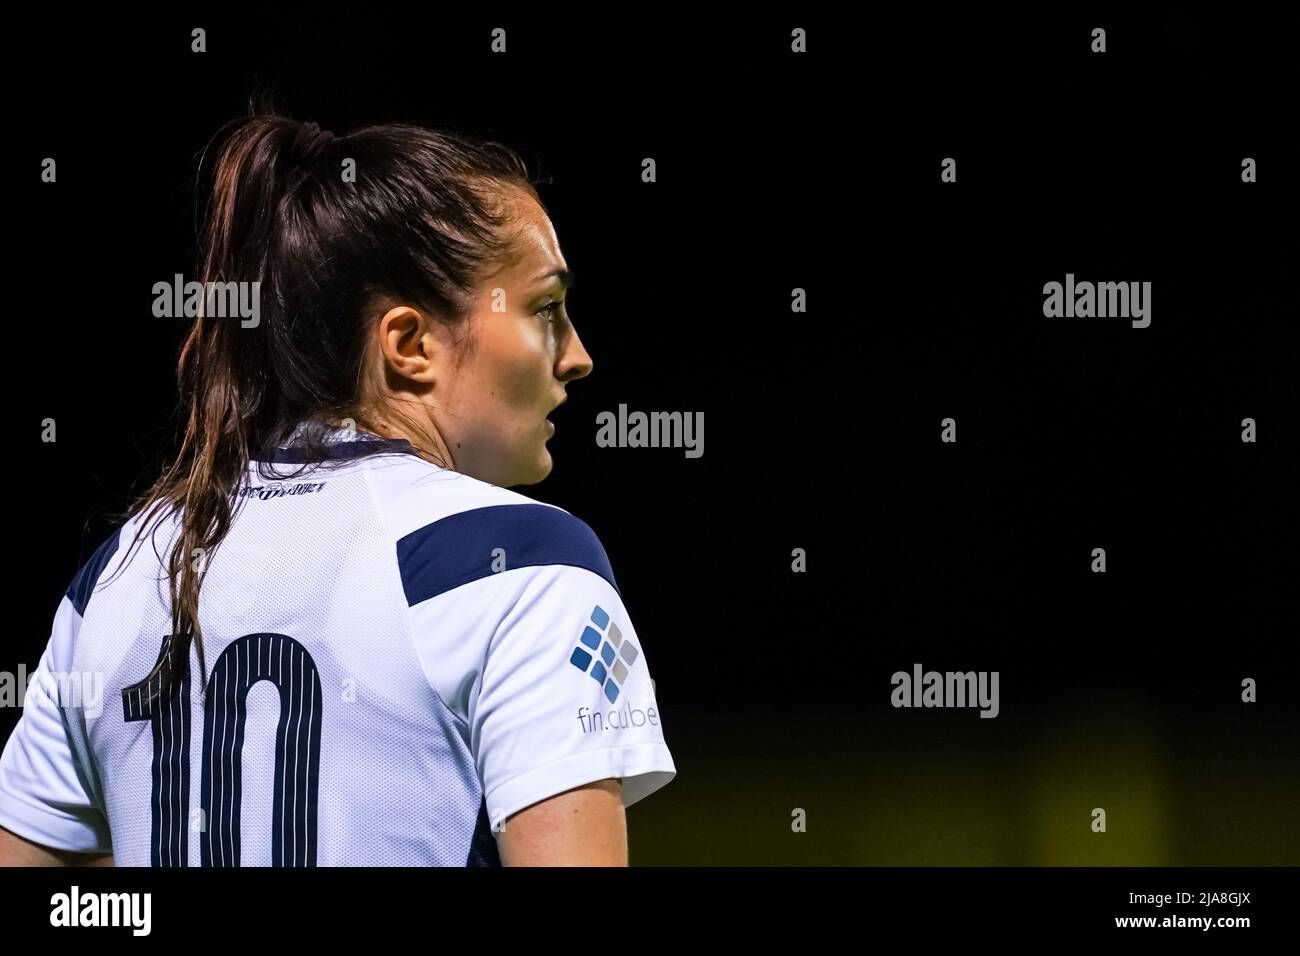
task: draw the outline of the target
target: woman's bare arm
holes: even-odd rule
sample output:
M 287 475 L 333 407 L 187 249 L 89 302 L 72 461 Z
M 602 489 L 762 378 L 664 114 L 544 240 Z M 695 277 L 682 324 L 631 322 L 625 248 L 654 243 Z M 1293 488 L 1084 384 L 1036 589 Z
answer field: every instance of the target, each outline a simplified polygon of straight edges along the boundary
M 497 836 L 501 860 L 504 866 L 611 866 L 624 867 L 628 865 L 628 848 L 625 813 L 622 799 L 621 779 L 604 779 L 567 791 L 528 807 L 506 819 L 503 829 Z
M 34 867 L 39 866 L 114 866 L 113 856 L 91 853 L 77 853 L 49 848 L 25 839 L 0 826 L 0 866 Z

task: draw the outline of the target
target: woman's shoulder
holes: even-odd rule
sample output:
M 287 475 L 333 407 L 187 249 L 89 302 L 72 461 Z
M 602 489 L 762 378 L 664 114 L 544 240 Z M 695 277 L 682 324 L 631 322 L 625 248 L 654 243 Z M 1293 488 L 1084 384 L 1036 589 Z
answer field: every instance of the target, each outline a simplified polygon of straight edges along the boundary
M 485 509 L 541 508 L 574 518 L 567 510 L 512 489 L 504 488 L 459 472 L 438 466 L 415 456 L 389 456 L 373 462 L 369 470 L 380 508 L 393 516 L 396 524 L 408 529 L 462 513 L 481 511 Z M 506 514 L 521 517 L 526 513 L 522 511 Z
M 463 561 L 476 568 L 482 562 L 495 562 L 507 567 L 553 565 L 586 567 L 613 583 L 613 573 L 602 542 L 588 523 L 560 506 L 456 472 L 417 462 L 382 466 L 371 471 L 377 498 L 403 568 L 431 568 Z M 469 572 L 457 564 L 454 573 L 437 575 L 458 579 Z

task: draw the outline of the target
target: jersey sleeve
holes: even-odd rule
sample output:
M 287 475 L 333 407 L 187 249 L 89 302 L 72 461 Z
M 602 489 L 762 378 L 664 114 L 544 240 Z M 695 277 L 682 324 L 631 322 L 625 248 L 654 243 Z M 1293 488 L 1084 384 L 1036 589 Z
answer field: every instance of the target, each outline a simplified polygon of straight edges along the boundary
M 510 603 L 489 645 L 478 691 L 470 705 L 471 742 L 483 786 L 489 818 L 494 825 L 532 804 L 578 786 L 606 778 L 621 778 L 624 806 L 630 806 L 667 784 L 677 773 L 665 737 L 646 652 L 614 585 L 589 567 L 558 564 L 518 569 L 508 590 Z
M 631 806 L 668 783 L 676 774 L 654 688 L 647 651 L 626 610 L 605 549 L 591 527 L 565 510 L 469 480 L 443 492 L 462 495 L 461 507 L 431 521 L 396 510 L 410 526 L 396 541 L 397 564 L 410 613 L 413 642 L 427 681 L 456 720 L 466 748 L 467 771 L 476 773 L 489 823 L 495 827 L 519 810 L 568 790 L 606 778 L 621 779 L 624 806 Z
M 78 724 L 83 727 L 87 699 L 78 699 L 80 688 L 88 684 L 69 670 L 73 646 L 81 619 L 73 593 L 62 598 L 54 620 L 51 636 L 24 698 L 22 716 L 0 755 L 0 826 L 39 845 L 70 851 L 107 853 L 112 851 L 108 822 L 98 801 L 91 795 L 98 790 L 79 755 L 86 751 L 76 745 Z

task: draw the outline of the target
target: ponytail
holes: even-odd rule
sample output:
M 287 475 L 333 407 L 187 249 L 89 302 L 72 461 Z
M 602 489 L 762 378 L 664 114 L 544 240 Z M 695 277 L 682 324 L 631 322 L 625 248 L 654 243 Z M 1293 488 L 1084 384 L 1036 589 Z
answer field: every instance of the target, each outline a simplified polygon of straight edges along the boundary
M 187 671 L 193 645 L 204 686 L 207 672 L 199 615 L 199 592 L 206 569 L 235 518 L 239 488 L 253 459 L 287 441 L 301 422 L 349 418 L 366 428 L 369 404 L 361 389 L 373 308 L 381 300 L 406 302 L 449 324 L 464 322 L 483 270 L 509 251 L 507 190 L 517 188 L 541 203 L 524 161 L 508 147 L 466 136 L 402 124 L 370 126 L 342 136 L 277 115 L 257 112 L 228 129 L 212 171 L 210 197 L 200 235 L 198 269 L 205 302 L 179 353 L 178 378 L 183 429 L 177 456 L 128 513 L 143 512 L 136 543 L 157 516 L 180 516 L 172 546 L 164 561 L 170 590 L 171 634 L 153 670 L 136 685 L 153 697 Z M 251 288 L 258 298 L 255 324 L 213 314 L 210 289 Z M 355 161 L 355 181 L 343 181 L 342 160 Z M 307 435 L 308 451 L 319 451 L 319 437 Z

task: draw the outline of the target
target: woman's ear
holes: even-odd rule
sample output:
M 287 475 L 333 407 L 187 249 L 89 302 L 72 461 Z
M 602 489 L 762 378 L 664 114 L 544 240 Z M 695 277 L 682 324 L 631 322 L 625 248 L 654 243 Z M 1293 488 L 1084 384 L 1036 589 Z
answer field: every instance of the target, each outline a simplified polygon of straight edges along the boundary
M 445 345 L 438 336 L 439 325 L 431 321 L 424 312 L 408 306 L 395 306 L 387 310 L 379 320 L 377 334 L 378 348 L 384 366 L 401 378 L 428 385 L 435 381 L 438 365 Z

